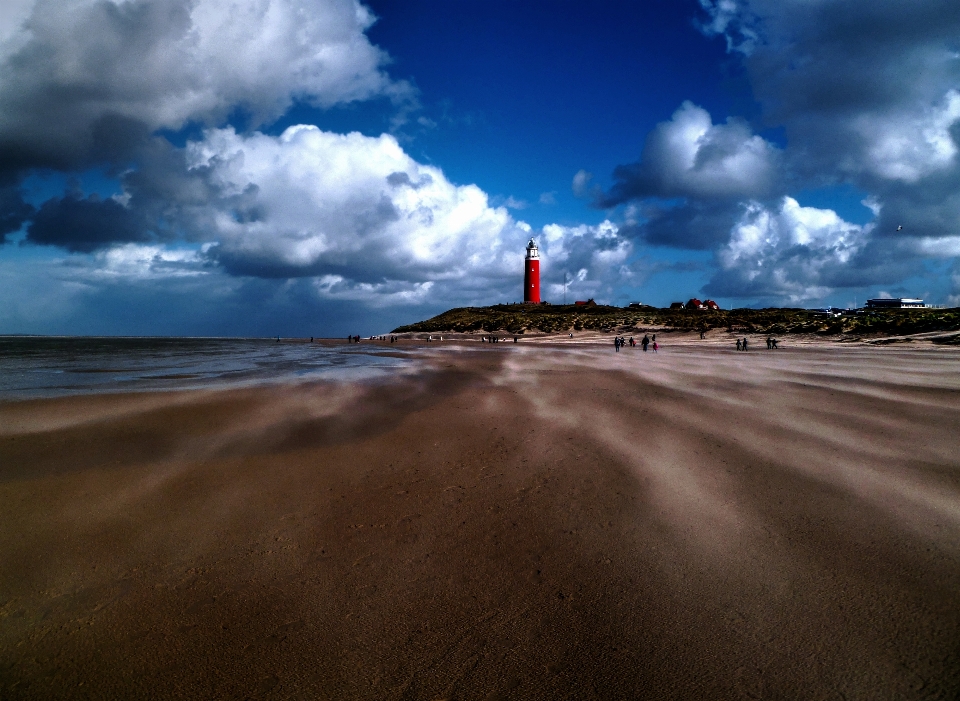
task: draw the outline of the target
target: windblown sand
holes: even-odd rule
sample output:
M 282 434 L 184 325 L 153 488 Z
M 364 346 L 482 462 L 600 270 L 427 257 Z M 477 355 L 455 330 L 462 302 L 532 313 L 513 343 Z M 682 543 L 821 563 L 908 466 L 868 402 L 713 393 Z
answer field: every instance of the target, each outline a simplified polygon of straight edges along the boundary
M 422 350 L 423 367 L 385 382 L 288 385 L 228 391 L 86 397 L 0 403 L 0 697 L 5 699 L 136 698 L 475 699 L 954 699 L 960 689 L 960 350 L 816 347 L 742 353 L 716 347 L 667 347 L 656 354 L 629 349 L 478 344 Z

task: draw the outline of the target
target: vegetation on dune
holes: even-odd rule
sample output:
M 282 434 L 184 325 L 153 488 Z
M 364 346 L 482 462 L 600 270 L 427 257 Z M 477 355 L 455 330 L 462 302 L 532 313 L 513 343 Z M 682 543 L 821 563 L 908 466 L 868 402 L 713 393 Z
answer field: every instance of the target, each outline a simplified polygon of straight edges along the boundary
M 851 311 L 835 316 L 812 310 L 783 308 L 717 310 L 664 309 L 644 306 L 627 308 L 609 306 L 543 305 L 510 304 L 485 307 L 454 308 L 431 319 L 396 328 L 393 333 L 416 332 L 505 332 L 518 335 L 527 332 L 560 333 L 583 330 L 621 332 L 656 327 L 664 331 L 690 331 L 720 329 L 748 333 L 778 334 L 813 333 L 824 335 L 855 336 L 903 335 L 935 331 L 960 330 L 960 308 L 942 309 L 904 309 Z

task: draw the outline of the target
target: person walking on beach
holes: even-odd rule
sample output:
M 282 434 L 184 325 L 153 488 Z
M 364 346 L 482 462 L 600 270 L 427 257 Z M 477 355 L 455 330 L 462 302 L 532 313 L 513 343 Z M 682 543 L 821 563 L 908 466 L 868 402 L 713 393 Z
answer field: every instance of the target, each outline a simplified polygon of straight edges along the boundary
M 615 347 L 615 351 L 619 353 L 620 347 L 620 339 L 617 335 L 614 340 Z
M 741 339 L 740 341 L 739 337 L 736 341 L 736 349 L 737 351 L 741 351 L 742 349 Z
M 747 351 L 747 344 L 748 342 L 746 336 L 743 340 L 742 345 L 742 349 L 743 351 Z
M 653 347 L 653 351 L 655 354 L 658 350 L 659 346 L 657 342 L 655 341 L 654 340 L 652 347 Z
M 647 352 L 649 343 L 649 339 L 647 335 L 645 335 L 642 340 L 641 343 L 643 352 Z

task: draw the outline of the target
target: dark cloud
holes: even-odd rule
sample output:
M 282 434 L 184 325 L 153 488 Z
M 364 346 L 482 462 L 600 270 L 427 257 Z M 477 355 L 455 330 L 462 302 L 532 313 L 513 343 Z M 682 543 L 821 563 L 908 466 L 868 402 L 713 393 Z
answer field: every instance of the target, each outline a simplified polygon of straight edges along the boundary
M 115 163 L 156 129 L 178 129 L 189 121 L 216 125 L 239 107 L 250 115 L 253 127 L 281 116 L 296 98 L 322 107 L 386 94 L 403 100 L 404 85 L 392 83 L 380 69 L 387 56 L 368 41 L 364 33 L 374 19 L 356 0 L 321 0 L 307 12 L 295 0 L 276 0 L 270 3 L 229 3 L 218 0 L 131 0 L 127 2 L 64 0 L 55 3 L 39 0 L 23 4 L 22 23 L 8 29 L 6 40 L 0 46 L 0 164 L 15 171 L 31 167 L 78 168 L 104 161 Z
M 944 238 L 960 235 L 960 173 L 950 179 L 955 183 L 951 186 L 931 187 L 926 190 L 919 188 L 899 188 L 880 191 L 878 198 L 883 204 L 878 221 L 876 236 L 900 239 L 922 237 Z
M 90 252 L 118 242 L 142 242 L 150 239 L 129 209 L 113 199 L 102 199 L 96 195 L 83 198 L 76 194 L 44 202 L 34 216 L 27 230 L 27 241 L 39 245 L 53 245 L 77 252 Z
M 415 183 L 406 172 L 394 172 L 387 176 L 386 181 L 393 187 L 410 187 L 416 190 L 433 183 L 433 177 L 428 173 L 423 173 Z
M 8 235 L 19 231 L 35 212 L 35 208 L 23 200 L 23 192 L 16 186 L 0 187 L 0 244 L 4 243 Z
M 653 202 L 641 208 L 642 224 L 626 225 L 622 230 L 624 235 L 639 238 L 652 245 L 698 250 L 709 250 L 728 240 L 731 229 L 741 214 L 742 207 L 737 201 L 723 200 L 689 200 L 669 204 Z

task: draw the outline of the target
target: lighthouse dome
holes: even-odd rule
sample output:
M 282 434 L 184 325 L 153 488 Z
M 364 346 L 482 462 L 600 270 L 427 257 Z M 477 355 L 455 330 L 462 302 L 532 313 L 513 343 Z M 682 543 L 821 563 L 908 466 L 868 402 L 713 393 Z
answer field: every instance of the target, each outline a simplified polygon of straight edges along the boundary
M 536 242 L 532 237 L 526 246 L 527 256 L 528 259 L 535 258 L 539 258 L 538 247 Z

